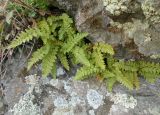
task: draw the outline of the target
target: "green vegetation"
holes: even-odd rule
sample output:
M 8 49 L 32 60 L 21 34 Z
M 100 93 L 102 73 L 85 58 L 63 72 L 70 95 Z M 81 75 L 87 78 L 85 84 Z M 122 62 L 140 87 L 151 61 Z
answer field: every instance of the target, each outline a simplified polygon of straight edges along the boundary
M 14 10 L 18 13 L 25 16 L 34 17 L 38 14 L 40 13 L 41 14 L 48 9 L 48 4 L 46 0 L 18 0 L 14 1 L 9 1 L 7 8 L 9 12 L 10 11 Z
M 40 38 L 43 42 L 43 46 L 35 52 L 33 53 L 32 57 L 29 61 L 28 66 L 28 70 L 37 62 L 41 60 L 42 60 L 42 72 L 43 76 L 47 76 L 50 72 L 55 77 L 56 60 L 58 57 L 64 67 L 68 70 L 69 70 L 69 66 L 68 59 L 67 60 L 68 55 L 73 55 L 77 60 L 79 62 L 83 64 L 87 64 L 89 63 L 87 59 L 86 60 L 84 52 L 85 53 L 84 49 L 81 48 L 82 46 L 81 40 L 88 35 L 86 34 L 88 33 L 77 33 L 73 27 L 72 26 L 73 21 L 72 20 L 68 15 L 64 14 L 60 16 L 53 16 L 49 17 L 46 19 L 44 19 L 37 24 L 37 27 L 33 28 L 29 28 L 27 29 L 18 36 L 17 39 L 14 40 L 9 47 L 9 48 L 13 48 L 23 43 L 33 39 L 34 38 Z M 77 55 L 77 50 L 80 50 L 81 52 L 80 51 Z
M 135 88 L 138 89 L 140 85 L 138 76 L 144 76 L 148 82 L 154 82 L 159 75 L 160 77 L 160 64 L 150 62 L 140 61 L 125 61 L 117 60 L 113 58 L 114 52 L 113 48 L 109 45 L 105 43 L 96 43 L 94 44 L 90 43 L 86 44 L 84 39 L 87 35 L 87 33 L 77 33 L 73 27 L 73 22 L 71 18 L 66 14 L 62 14 L 61 16 L 51 16 L 38 22 L 37 26 L 33 28 L 29 28 L 19 34 L 19 35 L 16 39 L 12 41 L 8 48 L 14 48 L 18 46 L 35 38 L 36 39 L 40 38 L 43 42 L 43 46 L 35 52 L 32 55 L 28 63 L 28 70 L 36 63 L 42 59 L 42 73 L 44 77 L 51 73 L 53 77 L 56 77 L 56 62 L 58 58 L 66 70 L 70 70 L 70 63 L 67 61 L 70 60 L 74 64 L 81 64 L 81 68 L 77 70 L 77 72 L 75 76 L 75 80 L 82 80 L 91 77 L 96 77 L 103 81 L 107 84 L 109 90 L 111 91 L 115 83 L 118 82 L 126 87 L 131 90 Z

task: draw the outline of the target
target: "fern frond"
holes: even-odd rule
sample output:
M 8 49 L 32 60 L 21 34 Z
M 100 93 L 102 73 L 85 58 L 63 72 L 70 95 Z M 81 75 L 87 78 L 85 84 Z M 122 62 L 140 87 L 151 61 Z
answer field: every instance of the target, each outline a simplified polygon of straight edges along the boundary
M 136 62 L 127 61 L 129 62 L 120 61 L 119 62 L 115 62 L 113 66 L 114 66 L 122 70 L 130 71 L 134 72 L 132 71 L 138 71 L 139 67 L 140 66 L 135 63 Z
M 28 66 L 27 69 L 29 70 L 34 64 L 42 59 L 43 59 L 44 56 L 48 53 L 50 46 L 49 45 L 45 45 L 43 46 L 32 54 L 32 57 L 30 58 L 28 62 Z
M 58 21 L 61 19 L 57 16 L 53 16 L 53 15 L 49 17 L 48 16 L 47 21 L 50 26 L 54 24 L 57 24 L 57 20 Z
M 140 65 L 139 69 L 140 68 L 138 72 L 139 72 L 140 75 L 144 76 L 144 77 L 147 81 L 151 83 L 155 82 L 155 81 L 159 76 L 160 78 L 160 64 L 157 63 L 157 64 L 153 62 L 149 62 L 139 61 L 139 67 Z
M 58 56 L 62 65 L 63 65 L 66 70 L 67 68 L 68 72 L 70 67 L 69 66 L 68 60 L 65 54 L 60 53 Z
M 105 65 L 103 55 L 101 52 L 97 51 L 93 51 L 92 56 L 93 54 L 94 61 L 96 66 L 101 68 L 103 71 L 105 69 Z
M 119 82 L 126 87 L 131 90 L 133 90 L 133 84 L 130 80 L 129 75 L 128 77 L 125 73 L 125 76 L 120 70 L 116 69 L 115 68 L 114 73 L 115 75 L 118 82 Z
M 38 27 L 41 33 L 41 38 L 44 44 L 46 44 L 48 39 L 50 38 L 50 36 L 51 32 L 50 27 L 46 20 L 43 20 L 38 23 Z
M 62 51 L 65 53 L 63 54 L 70 52 L 73 48 L 75 46 L 85 37 L 89 34 L 85 33 L 78 33 L 73 35 L 75 36 L 73 37 L 68 39 L 66 43 L 65 42 L 63 46 L 62 47 Z
M 133 75 L 133 82 L 136 89 L 139 89 L 140 87 L 140 83 L 137 73 L 134 72 Z
M 116 77 L 111 77 L 113 78 L 108 78 L 106 81 L 107 88 L 110 92 L 111 90 L 112 92 L 113 86 L 116 82 L 116 80 L 117 82 Z
M 52 66 L 51 75 L 52 75 L 54 79 L 56 79 L 57 71 L 56 63 L 55 62 Z
M 114 59 L 113 56 L 107 56 L 107 60 L 106 58 L 107 62 L 107 68 L 112 70 L 114 67 L 115 69 L 114 64 L 118 61 Z
M 45 56 L 42 60 L 42 76 L 47 76 L 50 72 L 51 74 L 52 68 L 55 64 L 56 60 L 57 57 L 56 57 L 58 49 L 57 47 L 53 48 L 50 48 L 50 50 L 46 56 L 45 54 Z
M 114 73 L 113 72 L 106 69 L 105 69 L 102 74 L 104 77 L 104 78 L 108 79 L 109 78 L 116 78 Z
M 83 66 L 85 67 L 81 67 L 77 72 L 74 79 L 77 80 L 83 80 L 92 76 L 89 76 L 95 73 L 99 73 L 100 71 L 100 69 L 92 66 L 87 67 L 89 66 Z
M 77 47 L 74 48 L 72 52 L 73 53 L 75 57 L 78 62 L 87 66 L 90 66 L 90 63 L 85 54 L 84 50 L 81 48 L 77 46 Z
M 33 28 L 29 28 L 25 30 L 26 31 L 21 32 L 17 38 L 18 39 L 13 40 L 9 46 L 8 48 L 14 48 L 20 45 L 33 39 L 33 37 L 38 38 L 39 37 L 39 33 L 40 33 L 38 29 Z
M 152 62 L 142 62 L 141 60 L 140 65 L 140 69 L 141 73 L 150 73 L 160 75 L 160 65 L 158 64 L 156 64 Z
M 103 43 L 99 42 L 95 44 L 93 48 L 95 50 L 97 50 L 103 53 L 107 53 L 111 55 L 114 55 L 114 51 L 111 45 L 110 45 L 106 43 Z

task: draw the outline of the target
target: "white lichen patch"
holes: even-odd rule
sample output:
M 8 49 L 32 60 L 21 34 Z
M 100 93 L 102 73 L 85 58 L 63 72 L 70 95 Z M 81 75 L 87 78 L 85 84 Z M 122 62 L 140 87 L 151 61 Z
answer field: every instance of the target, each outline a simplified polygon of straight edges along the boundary
M 30 76 L 26 76 L 25 79 L 26 83 L 30 85 L 34 85 L 38 83 L 40 77 L 36 75 L 28 75 Z
M 9 110 L 14 114 L 12 115 L 40 115 L 40 107 L 33 103 L 34 98 L 35 99 L 34 95 L 32 95 L 33 90 L 35 89 L 35 91 L 41 93 L 41 91 L 40 91 L 38 82 L 39 80 L 39 76 L 34 75 L 30 75 L 25 77 L 26 81 L 26 83 L 30 85 L 28 92 L 26 94 L 20 98 L 19 102 L 14 105 L 13 109 Z
M 32 101 L 34 98 L 34 96 L 29 93 L 27 93 L 22 97 L 21 97 L 20 101 L 16 104 L 14 106 L 12 110 L 10 111 L 13 112 L 13 115 L 40 115 L 40 107 L 35 104 L 34 105 Z
M 132 96 L 128 96 L 127 94 L 123 94 L 117 93 L 117 94 L 110 96 L 112 102 L 113 100 L 114 104 L 118 104 L 123 106 L 127 109 L 132 108 L 130 109 L 134 109 L 134 108 L 137 104 L 137 100 Z
M 147 20 L 148 18 L 151 22 L 155 23 L 159 23 L 160 21 L 160 9 L 156 10 L 158 9 L 155 9 L 154 5 L 156 4 L 151 0 L 146 0 L 142 3 L 141 7 L 146 18 Z
M 129 4 L 131 0 L 103 0 L 103 3 L 105 7 L 105 9 L 113 15 L 116 15 L 117 16 L 123 13 L 124 12 L 128 12 L 128 2 Z
M 57 79 L 51 79 L 49 83 L 51 85 L 55 87 L 58 86 L 59 82 L 59 80 Z
M 103 105 L 103 95 L 100 95 L 96 90 L 90 89 L 89 91 L 88 89 L 87 96 L 87 100 L 89 105 L 95 109 L 96 109 L 101 105 Z
M 62 97 L 58 97 L 54 100 L 54 104 L 56 108 L 66 109 L 69 108 L 69 105 L 66 99 Z
M 30 93 L 31 93 L 34 89 L 36 93 L 41 93 L 42 91 L 40 88 L 39 81 L 40 77 L 36 75 L 28 75 L 30 76 L 26 76 L 25 79 L 26 83 L 30 85 L 29 89 Z

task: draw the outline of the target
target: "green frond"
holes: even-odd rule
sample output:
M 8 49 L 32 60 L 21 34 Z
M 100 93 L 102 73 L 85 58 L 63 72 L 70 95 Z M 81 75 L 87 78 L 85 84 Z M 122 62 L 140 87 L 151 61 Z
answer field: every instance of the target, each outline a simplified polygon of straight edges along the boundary
M 115 68 L 114 65 L 114 64 L 118 61 L 114 59 L 113 56 L 107 56 L 107 60 L 106 58 L 107 62 L 107 68 L 111 69 Z
M 108 78 L 106 81 L 106 85 L 108 90 L 111 91 L 112 91 L 113 87 L 113 86 L 116 82 L 116 80 L 117 82 L 116 77 L 111 77 L 113 78 Z
M 74 47 L 75 46 L 85 37 L 89 34 L 86 33 L 77 33 L 76 35 L 75 33 L 73 37 L 68 39 L 66 43 L 64 43 L 64 45 L 62 47 L 62 51 L 65 53 L 67 53 L 71 51 Z
M 50 27 L 46 20 L 43 20 L 38 23 L 38 27 L 41 33 L 41 38 L 44 44 L 46 44 L 48 39 L 50 38 L 51 32 Z
M 151 73 L 145 72 L 140 71 L 139 74 L 143 76 L 148 82 L 153 83 L 157 80 L 156 79 L 160 77 L 160 75 L 155 74 Z M 142 73 L 141 74 L 141 72 L 142 72 Z
M 34 37 L 37 38 L 39 37 L 39 30 L 34 28 L 29 28 L 19 34 L 17 38 L 18 39 L 13 40 L 9 46 L 8 48 L 14 48 L 20 45 L 33 39 Z
M 28 68 L 28 70 L 37 62 L 43 59 L 44 56 L 48 53 L 50 46 L 46 45 L 43 46 L 32 54 L 32 57 L 29 59 L 28 64 L 27 70 Z
M 94 61 L 96 66 L 101 68 L 103 71 L 105 69 L 105 65 L 103 55 L 100 51 L 93 51 L 92 56 L 93 54 Z
M 134 87 L 132 82 L 130 80 L 130 76 L 127 76 L 127 74 L 123 74 L 120 70 L 116 69 L 114 71 L 117 81 L 123 85 L 124 86 L 131 90 L 133 90 L 133 86 Z
M 42 60 L 42 76 L 47 76 L 50 72 L 51 74 L 52 68 L 55 64 L 56 60 L 57 57 L 56 57 L 58 49 L 57 47 L 55 48 L 50 48 L 50 50 L 46 56 L 45 54 L 45 56 Z
M 89 75 L 95 74 L 100 72 L 100 69 L 92 66 L 83 66 L 85 67 L 81 67 L 77 72 L 74 79 L 77 80 L 83 80 L 92 76 Z
M 60 20 L 61 19 L 57 16 L 53 16 L 53 15 L 49 17 L 48 16 L 47 21 L 50 26 L 58 23 L 56 22 Z
M 114 51 L 111 45 L 110 45 L 106 43 L 99 42 L 95 44 L 93 48 L 94 49 L 102 52 L 103 53 L 107 53 L 111 55 L 114 55 Z
M 140 83 L 137 73 L 133 73 L 133 82 L 136 89 L 139 89 L 140 87 Z
M 78 47 L 76 47 L 72 50 L 72 54 L 73 53 L 75 57 L 78 62 L 87 66 L 90 66 L 90 63 L 86 56 L 85 51 L 81 48 L 77 46 Z
M 69 65 L 68 60 L 65 54 L 60 53 L 58 56 L 62 65 L 63 65 L 66 70 L 67 68 L 68 72 L 70 68 Z
M 122 70 L 131 71 L 138 71 L 139 67 L 139 65 L 136 65 L 138 64 L 132 61 L 125 62 L 123 61 L 118 61 L 120 62 L 116 62 L 115 61 L 114 66 Z
M 144 77 L 147 81 L 152 83 L 156 81 L 155 80 L 159 77 L 160 77 L 160 64 L 156 63 L 158 64 L 151 62 L 149 62 L 139 61 L 139 67 L 140 65 L 139 69 L 140 68 L 138 72 L 139 72 L 140 75 L 144 76 Z
M 107 79 L 110 78 L 116 78 L 114 73 L 106 69 L 102 72 L 102 75 L 105 76 L 103 77 Z
M 57 71 L 56 63 L 55 62 L 52 66 L 51 75 L 52 75 L 54 79 L 56 79 Z
M 58 18 L 62 19 L 65 26 L 70 25 L 73 23 L 72 17 L 71 19 L 66 13 L 64 13 Z

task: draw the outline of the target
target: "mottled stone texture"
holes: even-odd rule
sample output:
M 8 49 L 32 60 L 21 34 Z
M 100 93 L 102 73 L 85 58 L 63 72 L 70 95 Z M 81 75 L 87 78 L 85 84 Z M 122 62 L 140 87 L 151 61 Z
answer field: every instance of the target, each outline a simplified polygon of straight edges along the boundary
M 22 54 L 21 58 L 17 55 L 9 62 L 5 64 L 9 72 L 7 72 L 6 76 L 0 79 L 0 114 L 5 115 L 159 115 L 160 113 L 160 79 L 154 84 L 150 84 L 141 79 L 141 88 L 138 90 L 129 91 L 124 87 L 120 85 L 116 85 L 113 90 L 113 92 L 108 92 L 105 85 L 95 79 L 91 79 L 86 81 L 74 81 L 73 78 L 76 68 L 72 68 L 70 73 L 66 72 L 61 66 L 58 66 L 57 75 L 59 79 L 43 78 L 39 76 L 30 74 L 35 73 L 39 74 L 40 65 L 36 68 L 31 70 L 33 71 L 27 73 L 28 75 L 26 76 L 26 72 L 24 72 L 26 56 Z
M 25 89 L 29 89 L 25 91 L 20 90 L 13 98 L 10 92 L 5 91 L 5 100 L 11 98 L 14 100 L 13 102 L 9 100 L 8 109 L 5 113 L 5 115 L 136 115 L 156 115 L 160 114 L 160 98 L 158 97 L 160 93 L 159 89 L 156 90 L 157 92 L 152 91 L 157 88 L 159 83 L 158 82 L 154 85 L 146 85 L 146 83 L 143 83 L 141 89 L 138 91 L 127 91 L 124 87 L 120 86 L 114 89 L 113 93 L 107 91 L 105 85 L 97 82 L 93 79 L 86 82 L 77 81 L 73 81 L 72 78 L 64 80 L 56 80 L 45 78 L 41 78 L 35 75 L 25 76 L 25 81 L 22 85 L 22 81 L 19 85 L 19 87 L 26 85 Z M 18 85 L 13 81 L 18 79 L 14 78 L 11 82 L 12 82 L 12 86 L 9 83 L 5 85 L 7 89 L 12 87 Z M 21 94 L 21 96 L 18 95 Z
M 90 40 L 94 42 L 100 41 L 107 42 L 115 46 L 120 44 L 124 46 L 125 47 L 129 47 L 128 44 L 133 43 L 132 40 L 136 44 L 137 48 L 138 51 L 146 56 L 157 57 L 159 57 L 160 51 L 160 35 L 159 31 L 160 23 L 160 1 L 158 0 L 49 0 L 51 4 L 67 11 L 72 15 L 75 19 L 76 26 L 79 31 L 83 31 L 88 32 L 90 36 Z

